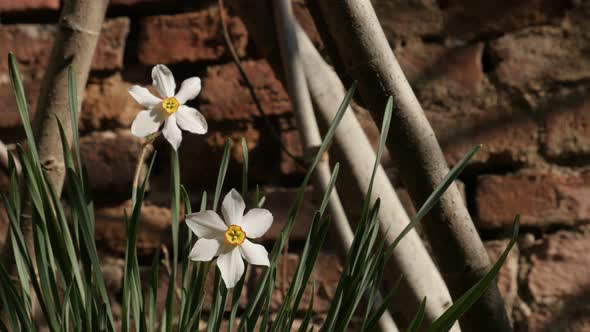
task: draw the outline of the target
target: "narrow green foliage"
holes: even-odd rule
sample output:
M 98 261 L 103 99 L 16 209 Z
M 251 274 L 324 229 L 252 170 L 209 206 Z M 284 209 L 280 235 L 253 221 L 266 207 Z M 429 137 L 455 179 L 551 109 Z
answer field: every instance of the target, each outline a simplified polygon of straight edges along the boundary
M 418 311 L 415 316 L 414 318 L 409 325 L 407 332 L 415 332 L 419 331 L 421 325 L 425 315 L 425 307 L 427 299 L 426 296 L 422 301 Z
M 0 194 L 10 223 L 9 239 L 13 247 L 18 281 L 12 282 L 4 266 L 0 265 L 0 305 L 7 309 L 6 320 L 0 323 L 0 331 L 32 331 L 37 327 L 32 314 L 32 298 L 36 297 L 44 319 L 50 331 L 115 331 L 115 323 L 96 247 L 94 211 L 86 173 L 81 161 L 77 126 L 79 105 L 74 72 L 70 66 L 68 88 L 73 150 L 71 149 L 61 119 L 57 120 L 66 170 L 66 186 L 65 204 L 50 182 L 39 161 L 27 108 L 23 86 L 14 55 L 9 54 L 9 74 L 27 139 L 26 149 L 18 144 L 16 154 L 22 166 L 22 175 L 17 174 L 13 155 L 9 156 L 9 194 Z M 181 186 L 178 153 L 173 150 L 171 156 L 171 223 L 172 255 L 167 293 L 163 310 L 157 308 L 161 258 L 159 250 L 152 258 L 149 283 L 142 283 L 137 248 L 142 206 L 155 157 L 151 159 L 147 175 L 138 188 L 133 188 L 132 211 L 124 218 L 126 242 L 121 318 L 121 331 L 196 331 L 202 318 L 208 274 L 215 262 L 191 262 L 189 258 L 194 238 L 189 230 L 180 242 L 179 236 L 181 201 L 187 214 L 192 212 L 191 201 L 186 189 Z M 311 224 L 299 261 L 278 311 L 271 316 L 271 302 L 275 288 L 277 265 L 296 220 L 312 175 L 331 142 L 339 124 L 352 99 L 356 85 L 352 85 L 343 101 L 299 188 L 285 224 L 271 250 L 269 268 L 261 268 L 255 289 L 249 289 L 247 305 L 242 313 L 239 306 L 246 273 L 233 289 L 227 290 L 217 268 L 206 332 L 217 332 L 227 318 L 227 332 L 237 329 L 242 332 L 254 331 L 257 325 L 260 331 L 279 332 L 292 330 L 304 293 L 311 283 L 312 297 L 299 328 L 300 332 L 309 331 L 313 314 L 315 286 L 311 276 L 330 227 L 329 217 L 326 213 L 331 193 L 335 186 L 340 164 L 335 164 L 329 184 Z M 331 302 L 322 331 L 345 331 L 363 299 L 367 304 L 360 331 L 372 331 L 396 292 L 397 286 L 381 296 L 382 277 L 387 271 L 385 265 L 396 245 L 433 207 L 480 147 L 476 147 L 450 171 L 420 209 L 416 216 L 391 245 L 386 245 L 384 238 L 379 238 L 378 214 L 381 200 L 372 196 L 373 184 L 388 135 L 394 104 L 391 98 L 386 105 L 377 155 L 350 251 L 344 260 L 344 269 Z M 502 256 L 485 277 L 475 285 L 430 327 L 428 331 L 446 331 L 481 295 L 493 281 L 517 237 L 519 221 L 517 217 L 512 240 Z M 224 147 L 211 208 L 217 210 L 229 165 L 231 140 Z M 243 158 L 241 193 L 246 202 L 248 194 L 248 145 L 243 137 L 241 143 Z M 33 230 L 32 247 L 27 243 L 21 228 L 23 221 L 31 221 Z M 417 332 L 424 317 L 425 300 L 408 330 Z M 265 199 L 257 185 L 251 207 L 263 207 Z M 207 210 L 207 192 L 202 193 L 200 211 Z M 229 314 L 224 313 L 229 298 L 231 302 Z M 176 279 L 181 280 L 181 289 L 176 289 Z M 180 276 L 177 270 L 180 261 L 181 267 Z
M 241 194 L 244 199 L 245 201 L 247 196 L 248 190 L 248 169 L 249 161 L 248 148 L 247 143 L 244 137 L 242 137 L 241 140 L 242 151 L 243 161 L 242 184 Z
M 217 181 L 216 188 L 214 196 L 213 210 L 216 211 L 223 187 L 223 185 L 229 164 L 230 154 L 231 150 L 231 142 L 228 138 L 225 145 L 223 155 L 220 166 Z

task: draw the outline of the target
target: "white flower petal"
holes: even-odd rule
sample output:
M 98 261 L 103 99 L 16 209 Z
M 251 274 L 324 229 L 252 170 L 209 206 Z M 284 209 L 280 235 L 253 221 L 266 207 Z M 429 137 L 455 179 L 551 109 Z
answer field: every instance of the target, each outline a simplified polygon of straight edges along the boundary
M 163 114 L 157 110 L 145 110 L 138 113 L 132 124 L 131 129 L 132 134 L 139 137 L 145 137 L 157 131 L 164 120 Z
M 241 278 L 244 272 L 244 263 L 238 247 L 236 247 L 230 251 L 226 253 L 222 253 L 217 260 L 217 265 L 220 269 L 221 275 L 228 289 L 233 288 Z
M 207 122 L 202 114 L 194 108 L 189 107 L 184 105 L 181 105 L 176 113 L 177 123 L 180 128 L 195 134 L 204 134 L 207 132 L 208 128 Z
M 178 148 L 182 140 L 182 133 L 180 129 L 177 124 L 176 114 L 172 114 L 167 117 L 165 122 L 164 127 L 162 131 L 164 136 L 170 143 L 174 149 L 174 150 L 178 150 Z
M 256 265 L 260 265 L 269 266 L 270 262 L 269 263 L 268 253 L 266 249 L 262 245 L 253 243 L 246 239 L 240 246 L 240 250 L 243 257 L 251 264 Z
M 186 215 L 185 221 L 187 225 L 199 238 L 212 239 L 221 238 L 227 229 L 227 227 L 221 219 L 217 213 L 211 210 L 208 210 L 199 212 Z
M 196 261 L 208 261 L 212 260 L 214 256 L 218 255 L 222 246 L 222 239 L 208 239 L 202 238 L 197 240 L 190 253 L 189 254 L 189 259 Z
M 164 65 L 159 64 L 153 67 L 151 75 L 152 75 L 153 84 L 158 91 L 162 97 L 172 97 L 174 96 L 176 84 L 172 73 L 169 68 Z
M 147 89 L 138 85 L 133 85 L 128 91 L 129 93 L 138 103 L 147 108 L 151 108 L 157 104 L 161 103 L 161 99 L 155 96 Z
M 185 104 L 188 100 L 192 100 L 200 93 L 201 89 L 201 81 L 199 77 L 192 77 L 183 81 L 179 90 L 175 97 L 180 104 Z
M 265 234 L 268 229 L 269 229 L 273 222 L 273 217 L 271 213 L 266 209 L 254 208 L 249 211 L 243 217 L 241 226 L 245 233 L 248 238 L 256 238 L 260 237 Z
M 241 226 L 243 214 L 245 209 L 245 204 L 240 194 L 233 188 L 225 197 L 222 203 L 222 212 L 224 216 L 224 219 L 227 225 L 236 225 Z

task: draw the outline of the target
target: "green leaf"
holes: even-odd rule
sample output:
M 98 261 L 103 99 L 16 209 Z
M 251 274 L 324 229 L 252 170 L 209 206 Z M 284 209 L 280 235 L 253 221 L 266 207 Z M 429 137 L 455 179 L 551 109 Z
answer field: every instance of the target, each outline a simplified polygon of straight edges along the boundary
M 221 194 L 225 178 L 229 164 L 230 155 L 231 149 L 231 141 L 228 139 L 225 144 L 222 158 L 217 179 L 216 187 L 214 197 L 213 210 L 216 211 Z
M 410 324 L 407 331 L 410 332 L 415 332 L 419 331 L 419 329 L 423 321 L 425 314 L 425 306 L 427 299 L 428 298 L 424 297 L 423 301 L 422 301 L 418 311 L 413 319 Z
M 242 184 L 242 189 L 241 193 L 243 198 L 246 199 L 248 192 L 248 175 L 249 159 L 247 143 L 244 137 L 242 137 L 241 140 L 242 149 L 243 161 Z

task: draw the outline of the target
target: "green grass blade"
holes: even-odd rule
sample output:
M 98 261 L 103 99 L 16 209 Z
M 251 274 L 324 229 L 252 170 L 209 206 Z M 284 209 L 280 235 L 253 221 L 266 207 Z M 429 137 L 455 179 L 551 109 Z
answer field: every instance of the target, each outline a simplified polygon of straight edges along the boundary
M 428 298 L 424 297 L 423 301 L 422 301 L 418 311 L 413 319 L 410 324 L 407 331 L 410 332 L 418 332 L 421 325 L 423 321 L 425 314 L 425 306 L 427 299 Z
M 8 58 L 10 80 L 15 94 L 17 104 L 17 108 L 21 117 L 27 139 L 29 150 L 30 148 L 33 159 L 35 165 L 40 165 L 37 149 L 29 116 L 23 84 L 18 67 L 16 58 L 13 53 L 9 53 Z
M 216 186 L 214 197 L 213 210 L 216 211 L 221 194 L 225 178 L 229 164 L 230 154 L 231 150 L 231 141 L 228 139 L 225 144 L 222 159 L 220 165 Z
M 242 184 L 242 188 L 241 193 L 245 201 L 248 193 L 248 177 L 249 157 L 247 143 L 244 137 L 242 137 L 241 140 L 242 151 L 243 161 Z

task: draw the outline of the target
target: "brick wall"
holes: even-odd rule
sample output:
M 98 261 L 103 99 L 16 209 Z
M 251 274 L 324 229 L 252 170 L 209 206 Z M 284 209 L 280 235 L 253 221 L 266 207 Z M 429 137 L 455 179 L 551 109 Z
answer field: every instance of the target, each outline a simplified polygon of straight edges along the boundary
M 483 143 L 485 147 L 463 174 L 467 204 L 492 258 L 497 257 L 506 244 L 506 239 L 514 214 L 521 213 L 523 224 L 521 237 L 500 275 L 499 284 L 517 331 L 590 331 L 590 254 L 590 227 L 590 82 L 590 2 L 581 0 L 468 1 L 464 0 L 373 0 L 375 6 L 393 49 L 436 131 L 450 164 L 454 163 L 474 144 Z M 97 203 L 97 237 L 104 256 L 105 268 L 115 292 L 121 287 L 124 234 L 121 219 L 123 208 L 128 207 L 132 177 L 141 141 L 130 134 L 129 127 L 139 107 L 126 93 L 131 84 L 147 85 L 152 64 L 166 63 L 180 80 L 197 74 L 203 78 L 203 90 L 195 105 L 206 115 L 211 129 L 206 136 L 185 135 L 180 151 L 182 180 L 196 201 L 202 190 L 213 188 L 225 138 L 239 142 L 241 135 L 247 139 L 250 156 L 250 183 L 262 185 L 277 222 L 265 240 L 270 244 L 284 222 L 296 186 L 304 173 L 282 151 L 257 112 L 220 36 L 218 10 L 208 1 L 112 0 L 93 62 L 80 119 L 82 154 L 88 168 Z M 6 52 L 13 51 L 19 60 L 30 108 L 34 112 L 40 82 L 49 57 L 60 0 L 0 0 L 0 139 L 6 143 L 16 143 L 24 137 L 7 76 Z M 230 13 L 228 28 L 263 106 L 285 145 L 298 154 L 302 153 L 288 97 L 265 60 L 261 59 L 242 22 Z M 159 152 L 138 243 L 140 256 L 149 257 L 162 240 L 166 244 L 170 217 L 168 187 L 168 144 L 158 140 L 155 147 Z M 316 315 L 321 318 L 340 268 L 328 247 L 317 267 Z M 228 185 L 240 185 L 242 156 L 240 144 L 233 144 Z M 308 199 L 292 240 L 301 242 L 317 201 Z M 302 0 L 295 1 L 296 14 L 316 44 L 320 43 Z M 375 138 L 374 126 L 362 117 L 370 136 Z M 386 166 L 395 174 L 394 167 L 389 161 Z M 290 259 L 297 261 L 296 251 Z

